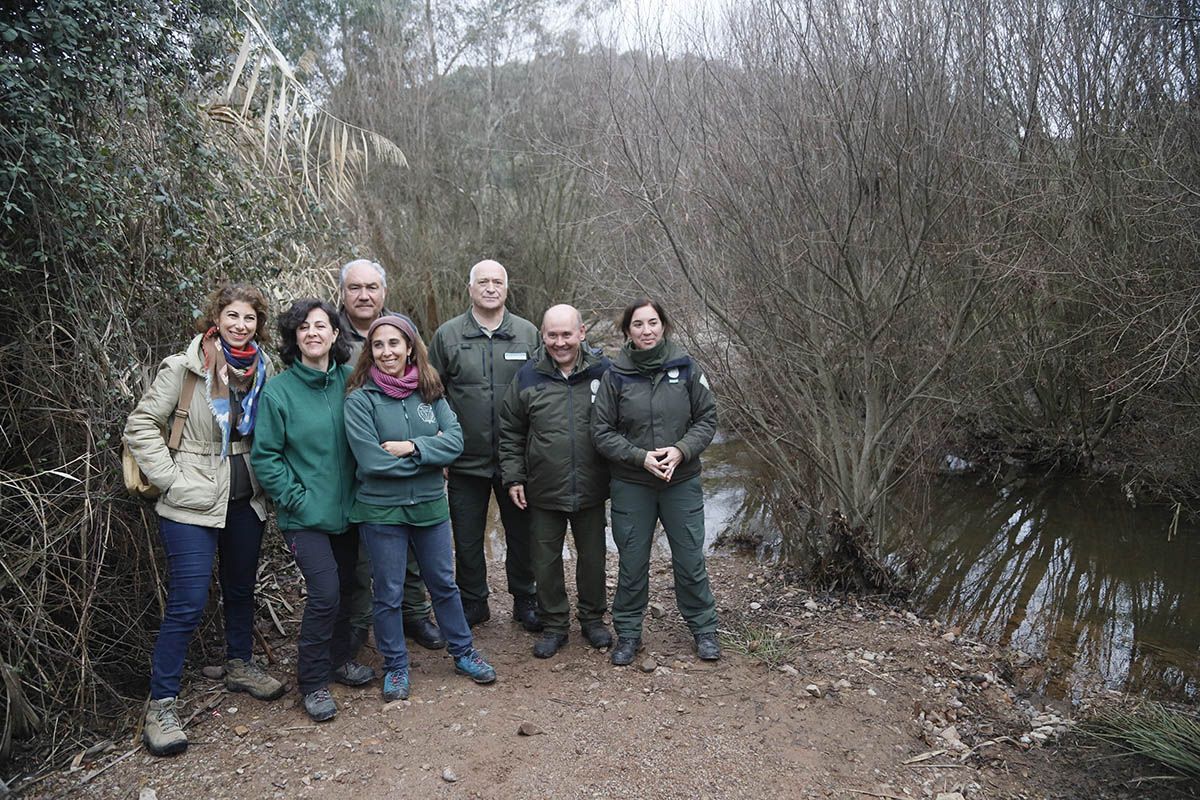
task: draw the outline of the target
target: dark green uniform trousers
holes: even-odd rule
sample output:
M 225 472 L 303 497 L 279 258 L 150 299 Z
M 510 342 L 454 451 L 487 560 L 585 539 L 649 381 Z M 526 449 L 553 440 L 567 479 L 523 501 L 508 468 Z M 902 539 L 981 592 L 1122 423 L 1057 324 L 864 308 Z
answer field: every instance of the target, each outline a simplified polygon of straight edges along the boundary
M 356 571 L 359 587 L 353 596 L 350 621 L 352 630 L 365 640 L 363 633 L 372 625 L 373 617 L 372 569 L 369 555 L 362 537 L 359 538 L 359 553 Z M 410 544 L 402 609 L 404 621 L 427 619 L 433 610 L 427 594 L 414 553 Z M 358 646 L 364 642 L 358 641 Z
M 661 520 L 668 539 L 671 555 L 676 601 L 679 611 L 693 634 L 716 632 L 717 617 L 704 558 L 704 503 L 700 475 L 679 483 L 654 487 L 612 479 L 611 484 L 611 508 L 613 537 L 619 552 L 619 573 L 612 614 L 614 626 L 619 637 L 641 638 L 643 619 L 649 596 L 649 565 L 652 541 L 656 523 Z
M 607 607 L 605 580 L 605 504 L 601 504 L 574 512 L 556 511 L 530 507 L 531 559 L 537 586 L 537 594 L 546 633 L 566 634 L 569 628 L 570 608 L 564 578 L 563 548 L 568 521 L 574 538 L 577 557 L 576 570 L 577 616 L 581 626 L 594 622 L 602 622 Z
M 484 601 L 489 594 L 484 540 L 490 497 L 495 493 L 505 534 L 506 548 L 505 564 L 509 592 L 515 597 L 536 595 L 536 586 L 530 559 L 530 541 L 528 513 L 516 507 L 498 477 L 490 478 L 459 474 L 451 470 L 448 480 L 448 499 L 455 547 L 456 581 L 464 601 Z

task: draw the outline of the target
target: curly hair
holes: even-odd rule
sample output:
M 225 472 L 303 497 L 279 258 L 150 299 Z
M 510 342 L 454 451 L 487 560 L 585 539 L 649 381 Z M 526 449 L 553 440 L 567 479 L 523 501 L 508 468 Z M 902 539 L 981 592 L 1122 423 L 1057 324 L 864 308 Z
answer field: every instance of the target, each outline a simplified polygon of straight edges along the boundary
M 351 353 L 349 341 L 344 335 L 338 314 L 331 304 L 316 298 L 302 298 L 294 301 L 291 306 L 279 319 L 277 325 L 280 341 L 280 357 L 286 365 L 290 366 L 301 357 L 297 334 L 298 328 L 305 322 L 310 312 L 316 309 L 322 310 L 328 318 L 331 329 L 337 334 L 333 342 L 329 355 L 331 360 L 337 364 L 344 364 L 350 360 Z
M 233 302 L 245 302 L 253 308 L 256 314 L 256 324 L 255 339 L 260 345 L 269 344 L 269 330 L 267 326 L 268 312 L 268 304 L 265 296 L 261 290 L 249 284 L 227 282 L 222 284 L 209 296 L 205 310 L 196 321 L 196 331 L 204 333 L 216 325 L 222 311 Z

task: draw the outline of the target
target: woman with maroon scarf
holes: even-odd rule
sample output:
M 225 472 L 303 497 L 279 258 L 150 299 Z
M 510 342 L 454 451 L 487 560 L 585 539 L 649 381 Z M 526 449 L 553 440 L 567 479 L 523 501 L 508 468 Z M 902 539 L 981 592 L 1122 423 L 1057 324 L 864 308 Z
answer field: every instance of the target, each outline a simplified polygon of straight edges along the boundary
M 451 533 L 443 470 L 463 452 L 462 428 L 445 398 L 438 374 L 429 363 L 426 347 L 411 319 L 401 315 L 385 315 L 371 324 L 362 353 L 347 383 L 345 414 L 347 439 L 356 459 L 359 487 L 349 520 L 357 524 L 369 551 L 373 570 L 375 637 L 384 661 L 383 698 L 390 701 L 409 697 L 409 660 L 404 638 L 402 607 L 408 550 L 411 543 L 430 594 L 437 623 L 445 635 L 456 671 L 483 685 L 496 679 L 495 671 L 474 648 L 454 576 Z

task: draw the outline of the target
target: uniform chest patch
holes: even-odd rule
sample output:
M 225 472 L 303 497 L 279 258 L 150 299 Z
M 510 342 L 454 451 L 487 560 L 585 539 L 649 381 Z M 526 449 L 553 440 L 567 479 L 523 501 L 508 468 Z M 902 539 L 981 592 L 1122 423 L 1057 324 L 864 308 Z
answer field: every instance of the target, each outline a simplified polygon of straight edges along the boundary
M 517 352 L 504 352 L 504 360 L 509 361 L 524 361 L 528 360 L 528 354 L 524 351 Z
M 432 424 L 436 422 L 436 416 L 433 408 L 430 404 L 422 403 L 417 406 L 417 417 L 427 424 Z
M 600 384 L 600 379 L 594 379 L 590 382 L 591 402 L 594 404 L 596 397 Z
M 676 367 L 671 367 L 667 372 L 667 376 L 670 383 L 679 383 L 680 370 Z

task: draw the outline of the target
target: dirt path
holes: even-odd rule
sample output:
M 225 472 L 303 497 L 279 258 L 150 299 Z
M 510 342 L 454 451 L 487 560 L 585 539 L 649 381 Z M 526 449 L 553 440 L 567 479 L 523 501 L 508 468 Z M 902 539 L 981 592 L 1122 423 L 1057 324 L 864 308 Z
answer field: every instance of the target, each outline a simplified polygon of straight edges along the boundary
M 220 684 L 197 676 L 187 691 L 190 711 L 213 702 L 187 729 L 192 745 L 183 756 L 158 760 L 139 750 L 114 763 L 128 748 L 39 785 L 42 796 L 113 798 L 214 798 L 403 797 L 426 798 L 728 798 L 942 798 L 1130 798 L 1151 796 L 1132 782 L 1126 762 L 1088 762 L 1082 749 L 1029 739 L 1034 709 L 999 678 L 995 653 L 898 609 L 814 597 L 739 557 L 718 555 L 709 561 L 726 636 L 726 657 L 714 665 L 698 662 L 672 601 L 669 566 L 657 562 L 652 573 L 653 599 L 663 613 L 646 621 L 646 650 L 631 668 L 614 668 L 573 630 L 570 645 L 551 661 L 535 660 L 530 653 L 533 637 L 512 624 L 505 595 L 493 595 L 493 619 L 476 630 L 477 645 L 491 657 L 501 678 L 492 687 L 478 687 L 454 673 L 447 656 L 413 647 L 412 700 L 384 706 L 377 681 L 364 689 L 333 688 L 341 712 L 332 723 L 311 724 L 293 694 L 269 705 L 220 691 Z M 295 653 L 282 638 L 276 645 L 281 659 Z M 272 668 L 281 677 L 291 671 L 291 663 Z

